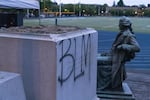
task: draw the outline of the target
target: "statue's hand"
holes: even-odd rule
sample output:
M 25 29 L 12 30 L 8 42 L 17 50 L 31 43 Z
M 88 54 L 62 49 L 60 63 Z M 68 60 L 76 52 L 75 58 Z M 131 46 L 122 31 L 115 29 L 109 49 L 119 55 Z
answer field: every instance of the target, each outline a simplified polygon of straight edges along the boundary
M 117 48 L 117 49 L 124 50 L 130 50 L 130 45 L 126 44 L 120 44 L 122 45 L 118 45 Z
M 117 48 L 117 49 L 121 50 L 122 49 L 122 45 L 118 45 Z

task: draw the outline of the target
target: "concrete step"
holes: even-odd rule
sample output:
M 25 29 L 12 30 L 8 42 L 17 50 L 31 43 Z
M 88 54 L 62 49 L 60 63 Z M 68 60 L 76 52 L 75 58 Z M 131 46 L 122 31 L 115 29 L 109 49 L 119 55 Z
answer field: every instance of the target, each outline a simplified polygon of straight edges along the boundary
M 0 71 L 0 100 L 26 100 L 25 93 L 24 94 L 24 89 L 22 81 L 20 74 L 13 73 Z
M 110 100 L 114 99 L 112 100 L 135 100 L 135 97 L 134 97 L 132 92 L 129 87 L 127 83 L 123 83 L 123 90 L 122 91 L 108 90 L 102 91 L 98 89 L 97 90 L 97 95 L 100 99 L 104 100 L 103 99 L 107 100 L 106 99 Z

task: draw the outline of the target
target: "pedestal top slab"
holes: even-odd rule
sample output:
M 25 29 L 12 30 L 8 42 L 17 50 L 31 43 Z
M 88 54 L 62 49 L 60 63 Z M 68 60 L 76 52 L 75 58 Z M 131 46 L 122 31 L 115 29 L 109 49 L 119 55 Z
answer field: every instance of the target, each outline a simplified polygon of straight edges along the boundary
M 37 27 L 17 27 L 7 28 L 9 29 L 4 28 L 0 29 L 0 37 L 7 37 L 16 38 L 29 39 L 38 40 L 53 41 L 55 42 L 70 38 L 77 36 L 79 36 L 89 34 L 89 30 L 91 33 L 96 32 L 94 29 L 90 28 L 80 28 L 76 27 L 58 26 L 53 27 L 45 26 L 39 26 Z

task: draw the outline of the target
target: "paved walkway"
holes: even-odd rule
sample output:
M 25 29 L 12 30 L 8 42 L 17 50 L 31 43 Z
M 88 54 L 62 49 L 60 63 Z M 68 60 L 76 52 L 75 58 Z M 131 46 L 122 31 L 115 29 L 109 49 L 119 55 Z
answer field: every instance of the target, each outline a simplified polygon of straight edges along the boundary
M 146 70 L 148 69 L 129 69 L 127 70 L 128 74 L 127 74 L 128 76 L 126 81 L 131 89 L 136 99 L 137 100 L 150 100 L 150 69 Z

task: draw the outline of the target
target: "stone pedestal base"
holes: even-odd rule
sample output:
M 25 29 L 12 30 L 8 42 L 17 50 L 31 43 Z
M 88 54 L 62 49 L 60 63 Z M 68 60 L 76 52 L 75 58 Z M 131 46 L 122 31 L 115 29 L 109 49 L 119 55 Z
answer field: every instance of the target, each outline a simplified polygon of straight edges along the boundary
M 123 83 L 123 91 L 110 91 L 106 90 L 108 91 L 103 91 L 97 90 L 97 96 L 100 98 L 108 99 L 115 100 L 117 99 L 122 100 L 135 100 L 134 96 L 133 96 L 132 92 L 129 87 L 127 83 Z

